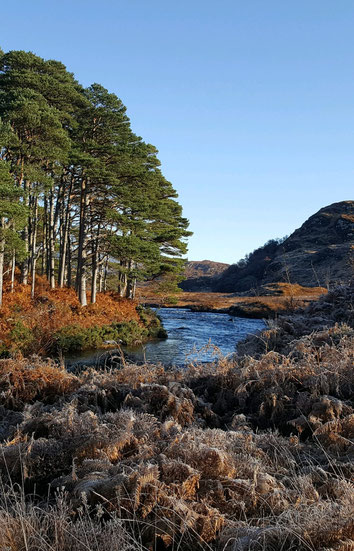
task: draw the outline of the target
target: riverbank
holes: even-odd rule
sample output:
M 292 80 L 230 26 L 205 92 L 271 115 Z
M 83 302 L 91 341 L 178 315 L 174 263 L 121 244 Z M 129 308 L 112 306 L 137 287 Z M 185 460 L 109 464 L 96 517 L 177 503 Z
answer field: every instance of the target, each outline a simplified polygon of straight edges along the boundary
M 160 321 L 152 310 L 143 308 L 135 301 L 121 298 L 115 292 L 97 293 L 97 303 L 83 307 L 81 306 L 73 289 L 64 288 L 51 290 L 45 278 L 38 278 L 35 296 L 32 300 L 30 287 L 16 283 L 13 294 L 7 284 L 5 288 L 3 305 L 0 311 L 0 355 L 4 357 L 19 352 L 26 356 L 33 354 L 44 356 L 54 355 L 104 346 L 113 346 L 119 344 L 132 344 L 144 342 L 151 338 L 167 337 Z
M 75 376 L 49 362 L 38 360 L 1 360 L 0 383 L 1 428 L 0 467 L 2 490 L 0 501 L 0 539 L 5 549 L 35 551 L 49 548 L 58 551 L 145 551 L 150 550 L 173 551 L 256 551 L 260 549 L 309 551 L 351 549 L 354 544 L 353 498 L 354 430 L 354 387 L 353 356 L 354 343 L 353 288 L 341 288 L 328 294 L 301 311 L 281 318 L 257 337 L 251 337 L 239 346 L 239 357 L 204 366 L 194 364 L 185 369 L 164 369 L 162 365 L 128 365 L 119 370 L 106 371 L 90 369 Z
M 158 310 L 158 315 L 168 335 L 168 339 L 158 339 L 150 340 L 142 345 L 121 346 L 119 350 L 114 350 L 107 351 L 103 349 L 93 350 L 65 356 L 65 365 L 71 369 L 87 365 L 94 366 L 116 366 L 122 364 L 122 355 L 127 362 L 141 364 L 145 363 L 154 364 L 160 363 L 166 366 L 185 366 L 192 362 L 205 363 L 214 362 L 216 357 L 234 356 L 237 343 L 252 334 L 257 334 L 266 327 L 264 321 L 260 320 L 231 317 L 227 314 L 208 312 L 193 312 L 187 309 L 179 308 L 163 308 Z
M 320 287 L 304 287 L 296 284 L 278 283 L 261 288 L 257 296 L 248 296 L 232 293 L 215 293 L 207 292 L 203 293 L 189 292 L 183 292 L 162 296 L 155 292 L 147 285 L 138 290 L 138 302 L 151 306 L 165 307 L 188 308 L 194 311 L 227 313 L 232 316 L 260 319 L 271 319 L 280 314 L 288 313 L 305 306 L 313 301 L 317 301 L 320 296 L 327 293 L 327 289 Z

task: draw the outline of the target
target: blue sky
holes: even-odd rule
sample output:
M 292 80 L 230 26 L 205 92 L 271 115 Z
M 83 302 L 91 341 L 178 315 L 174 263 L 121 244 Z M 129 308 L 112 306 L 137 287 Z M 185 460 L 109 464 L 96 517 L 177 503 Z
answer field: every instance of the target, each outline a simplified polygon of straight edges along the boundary
M 12 0 L 2 12 L 0 24 L 0 46 L 6 51 L 12 49 L 30 50 L 43 57 L 61 60 L 83 85 L 98 82 L 119 96 L 127 107 L 134 131 L 158 148 L 164 174 L 174 184 L 194 235 L 190 240 L 188 257 L 195 260 L 208 259 L 232 263 L 269 239 L 289 234 L 309 216 L 327 204 L 353 198 L 354 164 L 354 2 L 350 0 L 299 0 L 295 2 L 280 0 L 178 0 L 102 0 L 98 2 L 90 0 Z

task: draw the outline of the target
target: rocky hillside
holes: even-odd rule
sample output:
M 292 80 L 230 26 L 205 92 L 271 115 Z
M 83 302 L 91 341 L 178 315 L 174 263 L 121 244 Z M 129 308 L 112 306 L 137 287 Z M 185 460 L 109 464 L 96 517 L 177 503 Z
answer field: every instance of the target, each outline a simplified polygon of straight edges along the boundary
M 215 262 L 208 260 L 201 261 L 191 261 L 186 264 L 185 273 L 186 278 L 180 285 L 181 288 L 186 291 L 194 291 L 198 292 L 202 291 L 210 291 L 214 283 L 216 278 L 228 268 L 230 264 Z
M 295 283 L 306 286 L 330 286 L 349 282 L 353 279 L 354 271 L 354 201 L 342 201 L 323 208 L 313 215 L 298 229 L 283 241 L 272 240 L 252 253 L 244 260 L 231 266 L 214 281 L 212 290 L 219 292 L 248 292 L 270 282 L 282 282 Z

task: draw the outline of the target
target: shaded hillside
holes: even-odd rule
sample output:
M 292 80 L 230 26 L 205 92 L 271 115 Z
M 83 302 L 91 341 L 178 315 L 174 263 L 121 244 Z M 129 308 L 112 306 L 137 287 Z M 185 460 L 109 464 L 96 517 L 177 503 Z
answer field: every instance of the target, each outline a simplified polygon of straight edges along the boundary
M 329 286 L 349 282 L 353 279 L 354 263 L 354 201 L 343 201 L 323 208 L 307 220 L 303 225 L 284 240 L 272 240 L 256 250 L 243 260 L 229 267 L 213 284 L 213 292 L 243 292 L 258 288 L 263 285 L 272 282 L 289 282 L 307 286 Z
M 210 291 L 217 277 L 225 271 L 229 266 L 229 264 L 215 262 L 208 260 L 201 261 L 191 261 L 186 263 L 185 274 L 186 279 L 180 283 L 180 287 L 185 291 Z

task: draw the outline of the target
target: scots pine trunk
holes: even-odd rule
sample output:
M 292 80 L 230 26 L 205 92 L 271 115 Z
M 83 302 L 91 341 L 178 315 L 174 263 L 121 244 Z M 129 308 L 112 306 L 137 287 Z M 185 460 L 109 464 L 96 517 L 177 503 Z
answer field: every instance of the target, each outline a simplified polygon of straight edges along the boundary
M 89 200 L 88 196 L 87 183 L 84 177 L 81 182 L 80 207 L 80 215 L 79 238 L 76 285 L 78 296 L 81 306 L 87 306 L 86 285 L 86 265 L 87 251 L 86 247 L 87 243 L 87 232 L 86 228 L 87 226 L 86 217 Z
M 123 270 L 119 272 L 118 277 L 118 292 L 120 297 L 125 297 L 127 292 L 127 275 L 124 270 L 125 270 L 127 265 L 125 261 L 120 261 L 120 265 Z
M 108 256 L 106 256 L 104 266 L 104 270 L 103 287 L 103 291 L 106 292 L 107 290 L 107 286 L 108 268 Z
M 49 200 L 49 274 L 50 288 L 55 290 L 55 252 L 54 217 L 54 203 L 53 190 L 51 190 Z
M 91 302 L 92 304 L 96 303 L 97 291 L 97 287 L 98 267 L 98 262 L 97 253 L 94 254 L 92 261 L 93 265 L 92 266 L 92 270 L 91 291 Z
M 66 262 L 66 258 L 68 249 L 69 241 L 69 233 L 70 211 L 70 200 L 72 189 L 72 178 L 71 178 L 65 210 L 64 219 L 64 226 L 62 232 L 62 243 L 60 259 L 59 272 L 58 281 L 60 289 L 64 286 L 65 276 Z
M 43 218 L 43 240 L 42 245 L 43 243 L 42 252 L 42 258 L 41 275 L 43 276 L 48 273 L 47 272 L 47 201 L 45 195 L 43 203 L 44 207 Z
M 33 221 L 33 201 L 34 197 L 30 194 L 29 201 L 29 209 L 28 230 L 28 275 L 30 275 L 32 268 L 32 254 L 33 248 L 32 239 L 33 233 L 32 229 Z
M 101 234 L 101 222 L 99 221 L 97 225 L 95 239 L 93 240 L 92 251 L 92 268 L 91 291 L 91 303 L 96 303 L 97 291 L 97 280 L 99 273 L 100 268 L 99 255 L 99 246 Z
M 49 200 L 46 196 L 44 200 L 45 218 L 45 250 L 44 254 L 45 262 L 45 274 L 48 281 L 49 281 L 50 269 L 50 238 L 49 240 L 50 233 L 49 228 L 50 224 L 49 219 Z
M 3 295 L 3 278 L 4 264 L 5 242 L 3 235 L 2 235 L 0 239 L 0 308 L 2 307 Z M 1 232 L 5 229 L 5 221 L 2 217 L 0 225 Z
M 136 290 L 136 278 L 129 278 L 127 286 L 126 297 L 126 298 L 133 299 L 135 298 Z
M 31 289 L 31 297 L 33 300 L 35 293 L 35 283 L 36 273 L 37 253 L 36 249 L 37 243 L 36 244 L 37 238 L 37 232 L 38 224 L 37 220 L 38 216 L 38 199 L 36 196 L 34 199 L 34 212 L 32 232 L 32 240 L 31 263 L 32 276 Z
M 99 252 L 98 252 L 100 232 L 100 224 L 98 224 L 97 231 L 97 235 L 93 245 L 92 258 L 92 268 L 91 291 L 91 302 L 92 304 L 96 303 L 97 291 L 97 281 L 99 269 Z
M 67 259 L 66 274 L 66 278 L 65 280 L 66 286 L 70 288 L 72 283 L 72 249 L 70 237 L 70 231 L 69 233 L 68 244 Z
M 28 221 L 23 230 L 22 234 L 22 238 L 24 242 L 25 251 L 26 257 L 22 264 L 21 275 L 21 283 L 27 286 L 28 282 L 28 276 L 29 260 L 28 256 L 29 252 L 29 223 Z M 27 208 L 29 205 L 29 195 L 30 185 L 26 180 L 24 183 L 24 201 Z
M 130 299 L 133 298 L 133 294 L 135 294 L 135 278 L 131 277 L 130 273 L 132 269 L 133 265 L 132 261 L 129 261 L 128 266 L 128 270 L 127 283 L 125 297 Z
M 81 273 L 80 277 L 79 298 L 80 304 L 83 306 L 87 306 L 87 299 L 86 286 L 87 282 L 86 275 L 86 266 L 82 265 Z
M 13 251 L 11 267 L 11 293 L 15 292 L 14 291 L 15 272 L 16 260 L 16 253 L 15 248 Z
M 104 259 L 102 259 L 100 264 L 99 271 L 98 279 L 99 283 L 98 284 L 99 292 L 101 293 L 103 290 L 104 269 Z
M 136 294 L 137 279 L 133 278 L 131 293 L 131 297 L 134 301 Z

